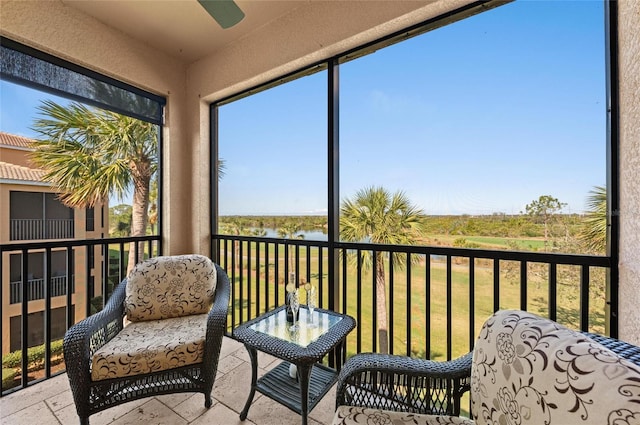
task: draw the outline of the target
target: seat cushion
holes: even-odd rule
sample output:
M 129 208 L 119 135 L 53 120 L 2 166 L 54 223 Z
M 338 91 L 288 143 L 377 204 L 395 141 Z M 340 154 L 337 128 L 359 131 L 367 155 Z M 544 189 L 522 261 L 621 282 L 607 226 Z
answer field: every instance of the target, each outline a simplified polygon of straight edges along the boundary
M 153 321 L 133 322 L 128 325 L 115 337 L 96 352 L 92 358 L 91 379 L 95 381 L 143 374 L 165 370 L 202 362 L 203 357 L 206 331 L 207 314 L 201 314 Z
M 209 258 L 201 255 L 183 255 L 179 256 L 164 256 L 148 259 L 136 265 L 127 278 L 125 305 L 125 310 L 128 320 L 132 322 L 170 318 L 193 314 L 207 313 L 211 307 L 216 287 L 216 271 L 215 266 Z
M 478 425 L 501 424 L 533 425 L 546 424 L 616 424 L 640 423 L 640 368 L 617 355 L 600 344 L 553 321 L 522 311 L 500 311 L 485 322 L 474 348 L 471 384 L 472 414 Z
M 332 425 L 417 425 L 474 425 L 473 421 L 469 419 L 458 417 L 418 414 L 403 412 L 397 412 L 368 408 L 348 406 L 339 406 L 334 416 Z

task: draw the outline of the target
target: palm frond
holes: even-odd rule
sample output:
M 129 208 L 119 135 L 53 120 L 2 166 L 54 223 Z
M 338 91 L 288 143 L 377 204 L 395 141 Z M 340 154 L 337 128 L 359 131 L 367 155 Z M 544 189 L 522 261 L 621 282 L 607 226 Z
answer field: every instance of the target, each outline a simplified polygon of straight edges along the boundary
M 340 219 L 340 234 L 342 240 L 350 242 L 367 242 L 379 244 L 410 245 L 423 234 L 424 230 L 421 218 L 423 214 L 422 210 L 412 205 L 407 196 L 401 191 L 391 195 L 385 188 L 372 186 L 358 191 L 352 199 L 347 199 L 342 203 Z M 363 267 L 368 268 L 372 266 L 372 256 L 370 252 L 361 252 L 360 257 Z M 407 259 L 405 255 L 395 255 L 391 257 L 395 265 L 402 268 L 406 263 Z M 357 261 L 357 257 L 352 256 L 351 261 Z
M 93 109 L 76 102 L 63 106 L 47 99 L 38 107 L 39 118 L 34 121 L 33 128 L 40 136 L 34 144 L 35 151 L 31 155 L 33 162 L 45 171 L 44 180 L 52 184 L 58 191 L 62 192 L 61 199 L 69 207 L 79 207 L 90 206 L 112 195 L 122 199 L 128 191 L 136 172 L 139 172 L 137 177 L 148 180 L 157 170 L 157 126 L 108 111 Z
M 579 239 L 584 243 L 588 250 L 601 253 L 606 249 L 607 239 L 608 215 L 607 192 L 606 188 L 602 186 L 597 186 L 589 192 L 587 200 L 587 211 L 583 226 L 579 235 Z

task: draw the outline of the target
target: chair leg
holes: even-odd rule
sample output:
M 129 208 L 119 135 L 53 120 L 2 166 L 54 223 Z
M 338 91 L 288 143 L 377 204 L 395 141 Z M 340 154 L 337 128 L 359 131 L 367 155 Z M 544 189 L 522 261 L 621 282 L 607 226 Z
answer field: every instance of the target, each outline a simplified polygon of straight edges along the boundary
M 211 407 L 212 403 L 212 398 L 210 394 L 205 394 L 205 408 L 209 409 Z
M 80 417 L 80 425 L 90 425 L 89 422 L 89 418 L 88 416 L 86 417 Z

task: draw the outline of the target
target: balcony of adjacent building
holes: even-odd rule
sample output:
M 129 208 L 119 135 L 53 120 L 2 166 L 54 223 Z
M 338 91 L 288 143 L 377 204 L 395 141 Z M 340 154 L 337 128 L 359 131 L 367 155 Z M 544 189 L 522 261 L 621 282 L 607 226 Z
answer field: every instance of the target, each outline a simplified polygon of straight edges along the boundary
M 73 239 L 75 234 L 75 227 L 74 210 L 63 205 L 55 193 L 10 191 L 10 241 L 28 241 L 54 239 Z

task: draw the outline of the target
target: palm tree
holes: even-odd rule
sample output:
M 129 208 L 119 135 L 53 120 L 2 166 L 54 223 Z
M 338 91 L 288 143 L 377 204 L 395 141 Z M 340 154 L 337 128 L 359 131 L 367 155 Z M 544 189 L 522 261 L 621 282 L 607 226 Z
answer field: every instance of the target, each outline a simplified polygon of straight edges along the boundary
M 239 236 L 248 234 L 249 231 L 241 217 L 232 217 L 225 223 L 221 225 L 221 233 Z M 241 242 L 234 240 L 232 244 L 233 256 L 236 260 L 236 268 L 240 268 L 240 260 L 239 247 Z
M 156 125 L 112 112 L 90 108 L 76 102 L 63 106 L 51 101 L 44 101 L 38 108 L 41 118 L 36 119 L 33 127 L 41 136 L 35 143 L 35 151 L 32 155 L 34 162 L 45 171 L 44 179 L 61 192 L 60 199 L 66 206 L 78 208 L 89 207 L 114 195 L 121 199 L 133 187 L 133 200 L 131 236 L 145 236 L 148 221 L 150 182 L 157 170 L 158 156 L 158 129 Z M 136 264 L 135 251 L 132 247 L 129 254 L 128 271 Z
M 158 216 L 158 179 L 152 180 L 150 185 L 149 202 L 149 210 L 148 217 L 149 227 L 148 232 L 152 235 L 156 233 L 156 226 L 158 223 L 159 214 Z
M 279 237 L 285 239 L 304 239 L 304 235 L 298 234 L 302 229 L 301 223 L 293 221 L 287 221 L 278 228 L 277 232 Z M 295 268 L 294 259 L 294 253 L 290 253 L 288 260 L 289 262 L 289 274 L 294 273 Z M 285 278 L 285 285 L 287 281 Z
M 601 186 L 597 186 L 589 192 L 589 196 L 587 200 L 587 212 L 583 227 L 579 237 L 586 245 L 588 250 L 598 253 L 602 253 L 606 249 L 607 237 L 607 191 L 605 187 Z
M 352 242 L 362 242 L 366 241 L 377 244 L 409 245 L 414 243 L 423 233 L 422 210 L 412 205 L 404 193 L 400 191 L 392 195 L 382 187 L 368 187 L 357 192 L 354 198 L 343 201 L 340 218 L 340 234 L 342 240 Z M 376 307 L 380 352 L 387 353 L 389 344 L 388 337 L 386 290 L 385 274 L 383 253 L 379 251 L 375 252 L 376 265 L 375 275 L 376 289 Z M 407 256 L 397 253 L 392 255 L 390 259 L 396 267 L 402 268 L 406 263 Z M 363 269 L 371 268 L 373 261 L 372 252 L 363 252 L 361 259 Z

